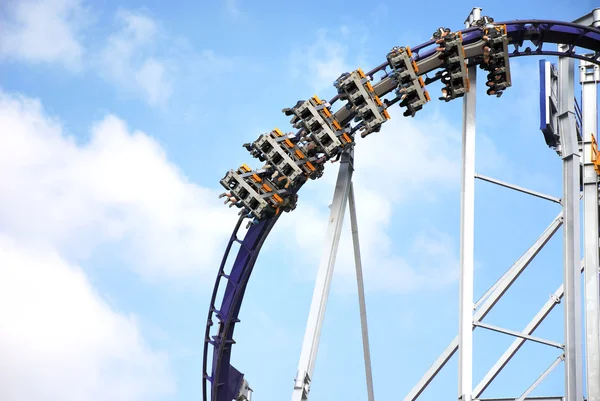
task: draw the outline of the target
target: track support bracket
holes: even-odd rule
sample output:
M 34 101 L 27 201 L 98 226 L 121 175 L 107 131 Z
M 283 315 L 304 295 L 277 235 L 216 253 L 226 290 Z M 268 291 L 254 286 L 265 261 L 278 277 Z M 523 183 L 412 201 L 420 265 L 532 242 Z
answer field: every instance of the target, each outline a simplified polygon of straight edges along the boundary
M 300 359 L 292 396 L 292 401 L 304 401 L 308 399 L 320 338 L 322 326 L 329 294 L 346 207 L 349 206 L 356 271 L 359 301 L 363 348 L 368 397 L 368 401 L 374 401 L 374 397 L 367 321 L 363 279 L 358 232 L 358 228 L 352 179 L 354 169 L 353 162 L 353 150 L 343 152 L 334 193 L 324 246 L 318 271 L 307 323 Z

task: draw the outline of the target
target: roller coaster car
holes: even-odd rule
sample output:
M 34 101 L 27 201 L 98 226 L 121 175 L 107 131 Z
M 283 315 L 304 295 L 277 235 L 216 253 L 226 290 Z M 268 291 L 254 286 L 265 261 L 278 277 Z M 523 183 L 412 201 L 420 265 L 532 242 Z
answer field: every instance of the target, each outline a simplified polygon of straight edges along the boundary
M 294 152 L 299 159 L 299 166 L 304 170 L 307 177 L 314 180 L 322 177 L 324 170 L 324 164 L 327 158 L 320 150 L 321 148 L 318 144 L 311 140 L 310 140 L 304 145 L 297 144 L 296 150 Z
M 302 167 L 297 164 L 307 164 L 306 156 L 298 148 L 295 143 L 298 141 L 294 138 L 283 134 L 278 128 L 268 133 L 260 135 L 258 139 L 246 147 L 252 155 L 264 161 L 281 175 L 286 177 L 290 185 L 294 186 L 301 181 L 304 181 L 311 171 L 310 166 L 315 170 L 311 163 L 307 166 Z
M 256 190 L 253 185 L 251 185 L 234 170 L 230 170 L 220 182 L 223 187 L 229 191 L 227 196 L 231 195 L 236 201 L 236 203 L 241 203 L 243 208 L 247 213 L 260 220 L 265 218 L 271 213 L 273 208 Z
M 418 75 L 418 68 L 415 62 L 411 59 L 412 54 L 409 47 L 395 47 L 387 54 L 387 59 L 389 64 L 393 70 L 392 76 L 397 85 L 396 94 L 401 97 L 400 106 L 408 109 L 402 114 L 405 116 L 414 116 L 416 112 L 422 108 L 422 106 L 430 100 L 429 94 L 424 88 L 424 82 Z
M 321 101 L 317 96 L 313 96 L 312 98 L 306 101 L 299 101 L 293 108 L 286 108 L 282 110 L 287 116 L 293 116 L 291 122 L 295 128 L 304 130 L 304 134 L 319 147 L 319 151 L 325 154 L 327 158 L 335 156 L 338 152 L 340 148 L 344 149 L 354 145 L 354 142 L 348 130 L 343 128 L 335 118 L 331 112 L 329 103 Z
M 380 130 L 383 123 L 390 119 L 385 106 L 375 92 L 368 79 L 360 68 L 352 73 L 344 73 L 334 82 L 334 86 L 337 88 L 340 99 L 348 101 L 348 107 L 354 110 L 356 114 L 355 121 L 359 123 L 353 130 L 353 132 L 360 131 L 363 138 L 372 133 Z
M 235 205 L 243 209 L 240 213 L 260 221 L 274 216 L 282 211 L 290 211 L 295 209 L 297 200 L 297 195 L 284 188 L 285 185 L 279 180 L 269 178 L 268 175 L 274 171 L 271 169 L 265 169 L 258 171 L 252 171 L 245 164 L 241 168 L 236 171 L 231 169 L 220 182 L 223 187 L 230 192 L 221 195 L 229 196 L 235 199 Z
M 323 164 L 316 155 L 319 147 L 311 141 L 305 146 L 299 144 L 299 139 L 291 135 L 283 135 L 280 130 L 276 128 L 270 133 L 261 135 L 256 141 L 251 144 L 244 145 L 251 153 L 268 162 L 266 163 L 276 169 L 282 176 L 286 176 L 291 186 L 294 186 L 301 182 L 303 183 L 307 177 L 312 179 L 321 178 L 324 168 Z
M 441 76 L 442 83 L 446 86 L 442 90 L 444 96 L 440 97 L 440 100 L 449 101 L 458 97 L 462 97 L 465 93 L 469 91 L 469 83 L 466 66 L 464 49 L 462 45 L 462 35 L 460 31 L 456 33 L 448 33 L 439 39 L 440 43 L 441 53 L 439 57 L 443 62 L 445 69 L 436 75 Z
M 436 50 L 442 53 L 438 58 L 443 61 L 445 55 L 449 54 L 455 47 L 460 46 L 462 41 L 462 37 L 460 32 L 456 33 L 452 32 L 449 28 L 443 28 L 439 28 L 433 33 L 432 38 L 438 46 Z
M 482 30 L 482 38 L 485 42 L 483 46 L 483 61 L 480 68 L 489 72 L 486 84 L 489 88 L 487 92 L 488 95 L 495 95 L 499 98 L 505 89 L 511 86 L 511 80 L 509 59 L 508 46 L 508 39 L 505 25 L 494 25 L 488 24 Z

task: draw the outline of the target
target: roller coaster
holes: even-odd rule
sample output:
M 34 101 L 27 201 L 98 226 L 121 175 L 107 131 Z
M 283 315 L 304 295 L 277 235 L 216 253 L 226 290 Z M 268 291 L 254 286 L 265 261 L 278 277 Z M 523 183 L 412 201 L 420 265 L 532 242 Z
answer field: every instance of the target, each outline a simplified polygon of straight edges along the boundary
M 474 8 L 461 30 L 438 28 L 427 42 L 413 47 L 397 46 L 390 50 L 384 63 L 367 72 L 359 69 L 341 74 L 334 84 L 338 94 L 328 102 L 314 96 L 282 110 L 288 117 L 296 132 L 286 133 L 277 128 L 242 146 L 265 165 L 255 170 L 244 164 L 227 172 L 220 183 L 226 190 L 221 196 L 230 207 L 236 206 L 240 216 L 227 245 L 217 276 L 210 303 L 205 334 L 202 383 L 204 401 L 250 400 L 253 391 L 244 375 L 230 364 L 234 343 L 233 336 L 245 291 L 263 243 L 280 217 L 296 208 L 300 190 L 308 181 L 322 178 L 327 161 L 341 161 L 329 220 L 324 252 L 317 279 L 292 396 L 293 401 L 308 400 L 320 334 L 345 208 L 349 200 L 353 234 L 357 230 L 352 183 L 354 137 L 376 134 L 390 117 L 387 110 L 395 104 L 404 109 L 403 116 L 413 118 L 431 99 L 429 86 L 439 80 L 442 85 L 439 100 L 446 102 L 463 97 L 463 131 L 459 334 L 404 400 L 414 401 L 455 352 L 459 352 L 459 398 L 463 401 L 476 400 L 525 341 L 542 342 L 562 350 L 560 357 L 518 400 L 524 400 L 538 383 L 562 360 L 565 364 L 565 394 L 554 398 L 570 401 L 600 401 L 600 343 L 598 225 L 598 180 L 600 161 L 597 142 L 597 84 L 600 80 L 600 7 L 575 21 L 523 20 L 497 22 L 491 17 L 481 15 L 481 8 Z M 541 119 L 545 142 L 562 158 L 564 176 L 563 199 L 555 199 L 504 183 L 497 183 L 560 203 L 563 210 L 538 240 L 477 303 L 473 304 L 473 239 L 474 179 L 475 89 L 477 68 L 486 72 L 486 95 L 499 97 L 511 87 L 510 57 L 531 56 L 557 56 L 558 69 L 542 61 Z M 560 226 L 563 226 L 564 283 L 523 332 L 514 332 L 480 322 Z M 516 336 L 515 342 L 475 389 L 472 384 L 472 332 L 477 326 Z M 533 330 L 560 300 L 565 304 L 565 344 L 558 344 L 532 336 Z M 369 401 L 374 399 L 372 385 L 358 237 L 353 237 L 358 276 L 368 394 Z M 574 99 L 574 59 L 579 59 L 582 90 L 582 110 L 576 107 Z M 583 263 L 580 254 L 580 197 L 584 205 Z M 224 270 L 235 242 L 240 246 L 230 271 Z M 585 276 L 584 309 L 581 304 L 580 274 L 583 269 Z M 585 374 L 587 379 L 587 398 L 581 380 Z M 586 345 L 585 355 L 581 351 L 584 340 Z M 218 299 L 221 288 L 224 297 Z M 582 329 L 583 317 L 587 326 Z

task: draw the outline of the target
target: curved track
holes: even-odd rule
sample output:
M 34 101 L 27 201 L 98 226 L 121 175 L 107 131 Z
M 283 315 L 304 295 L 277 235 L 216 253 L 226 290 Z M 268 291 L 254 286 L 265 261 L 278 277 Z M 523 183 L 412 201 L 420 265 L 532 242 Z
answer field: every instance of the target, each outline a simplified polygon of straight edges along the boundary
M 233 400 L 243 381 L 243 375 L 230 364 L 235 324 L 239 322 L 238 316 L 247 284 L 261 248 L 280 215 L 249 227 L 243 241 L 237 237 L 243 218 L 238 221 L 226 249 L 216 280 L 210 304 L 205 335 L 203 362 L 203 399 L 207 401 L 208 382 L 211 383 L 211 401 L 228 401 Z M 534 55 L 567 56 L 600 64 L 600 29 L 564 22 L 541 20 L 518 20 L 509 22 L 498 22 L 494 25 L 506 25 L 511 57 Z M 442 61 L 437 58 L 433 39 L 411 49 L 420 74 L 424 75 L 442 66 Z M 482 32 L 478 27 L 461 30 L 465 55 L 471 65 L 482 63 Z M 383 74 L 373 86 L 376 94 L 381 98 L 393 92 L 396 86 L 388 76 L 388 63 L 384 63 L 365 74 L 375 81 L 376 74 Z M 236 242 L 241 245 L 230 273 L 226 274 L 224 269 L 232 247 Z M 343 125 L 352 120 L 354 115 L 342 106 L 335 114 L 335 118 Z M 216 308 L 217 294 L 223 279 L 227 282 L 220 308 Z M 563 53 L 555 50 L 544 49 L 544 44 L 562 44 L 568 46 Z M 217 334 L 211 337 L 209 332 L 214 324 L 215 317 L 219 324 Z M 212 369 L 208 372 L 209 345 L 213 346 L 212 359 Z M 584 55 L 575 53 L 576 48 L 586 49 L 592 53 Z M 383 99 L 389 105 L 399 102 L 399 98 Z M 337 95 L 329 103 L 333 105 L 338 99 Z M 426 84 L 438 79 L 426 79 Z

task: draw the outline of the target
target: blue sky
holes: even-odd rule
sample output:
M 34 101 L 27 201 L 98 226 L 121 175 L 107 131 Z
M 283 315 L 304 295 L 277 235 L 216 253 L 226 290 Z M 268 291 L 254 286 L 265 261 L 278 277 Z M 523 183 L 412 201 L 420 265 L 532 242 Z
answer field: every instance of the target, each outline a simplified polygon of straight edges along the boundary
M 161 1 L 8 0 L 0 12 L 0 231 L 0 341 L 2 400 L 199 400 L 204 319 L 218 263 L 237 214 L 220 203 L 218 182 L 228 169 L 244 164 L 260 167 L 240 145 L 275 127 L 290 132 L 289 120 L 280 110 L 314 94 L 331 99 L 335 77 L 359 67 L 366 71 L 381 63 L 393 45 L 420 45 L 441 25 L 459 29 L 474 4 L 461 1 L 442 6 L 418 3 L 378 2 L 371 5 L 350 1 L 288 3 L 233 0 L 168 5 Z M 381 132 L 357 141 L 355 182 L 364 267 L 376 400 L 404 397 L 457 333 L 460 181 L 460 132 L 462 100 L 446 103 L 433 100 L 413 119 L 405 119 L 397 106 Z M 260 401 L 290 398 L 337 168 L 328 164 L 323 178 L 302 188 L 298 209 L 282 218 L 265 245 L 248 288 L 236 333 L 233 364 L 245 374 Z M 559 157 L 546 147 L 538 128 L 537 57 L 512 60 L 513 85 L 500 99 L 488 98 L 480 84 L 477 108 L 477 172 L 560 197 L 562 177 Z M 475 294 L 478 298 L 530 246 L 557 214 L 559 206 L 482 182 L 476 182 L 476 254 Z M 345 230 L 340 248 L 310 399 L 366 400 L 357 298 L 349 233 Z M 562 282 L 560 230 L 485 321 L 515 330 L 521 330 Z M 540 344 L 527 344 L 483 396 L 518 397 L 559 354 Z M 539 18 L 570 21 L 593 9 L 592 0 L 577 3 L 503 1 L 482 11 L 498 20 Z M 475 330 L 475 385 L 512 341 L 510 336 Z M 428 400 L 457 396 L 455 357 L 420 398 Z M 535 335 L 562 342 L 562 309 L 560 304 Z M 564 391 L 561 366 L 532 395 L 559 395 Z M 437 100 L 438 83 L 428 89 Z

